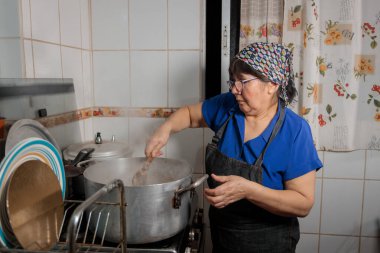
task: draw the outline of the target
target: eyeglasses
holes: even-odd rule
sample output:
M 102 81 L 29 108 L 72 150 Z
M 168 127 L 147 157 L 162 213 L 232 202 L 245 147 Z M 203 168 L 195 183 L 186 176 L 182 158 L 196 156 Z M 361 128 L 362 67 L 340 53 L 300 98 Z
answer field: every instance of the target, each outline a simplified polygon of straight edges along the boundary
M 231 91 L 234 86 L 239 90 L 239 91 L 243 89 L 245 85 L 246 84 L 251 81 L 258 79 L 260 78 L 257 77 L 255 77 L 250 79 L 244 80 L 228 80 L 227 83 L 229 87 L 230 91 Z

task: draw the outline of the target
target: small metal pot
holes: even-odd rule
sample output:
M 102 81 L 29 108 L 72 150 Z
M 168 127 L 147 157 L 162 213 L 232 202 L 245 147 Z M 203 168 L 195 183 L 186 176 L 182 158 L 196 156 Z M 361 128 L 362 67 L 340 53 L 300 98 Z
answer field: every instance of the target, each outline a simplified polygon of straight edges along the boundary
M 188 163 L 184 161 L 164 158 L 155 158 L 150 165 L 147 175 L 146 185 L 132 186 L 132 178 L 143 165 L 147 158 L 118 158 L 97 163 L 88 167 L 84 173 L 85 183 L 85 194 L 87 198 L 93 194 L 102 187 L 114 179 L 118 179 L 122 180 L 125 186 L 125 198 L 127 205 L 127 213 L 126 222 L 128 243 L 139 244 L 154 242 L 162 240 L 173 236 L 187 226 L 191 210 L 191 201 L 195 187 L 199 186 L 208 176 L 206 175 L 192 184 L 192 170 Z M 102 207 L 94 207 L 93 211 L 88 213 L 88 218 L 91 230 L 96 233 L 98 237 L 116 243 L 120 241 L 120 219 L 119 208 L 114 206 L 104 206 Z M 101 198 L 101 201 L 108 202 L 118 202 L 118 192 L 113 192 Z M 103 215 L 109 213 L 109 215 Z
M 83 173 L 85 168 L 77 165 L 88 158 L 94 150 L 94 148 L 83 148 L 71 162 L 64 167 L 65 171 L 66 181 L 66 192 L 65 196 L 69 199 L 84 199 L 84 182 Z

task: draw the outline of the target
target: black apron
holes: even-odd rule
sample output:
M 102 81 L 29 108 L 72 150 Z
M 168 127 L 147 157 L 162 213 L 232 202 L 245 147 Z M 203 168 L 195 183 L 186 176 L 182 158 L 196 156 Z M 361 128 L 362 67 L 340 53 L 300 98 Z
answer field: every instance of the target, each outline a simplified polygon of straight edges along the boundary
M 255 205 L 249 201 L 244 199 L 233 203 L 221 209 L 210 206 L 209 214 L 211 234 L 213 245 L 213 253 L 280 253 L 295 252 L 296 245 L 299 239 L 299 225 L 296 217 L 284 217 L 273 214 Z M 233 114 L 232 114 L 218 131 L 213 138 L 212 143 L 208 144 L 206 151 L 206 171 L 209 175 L 208 184 L 210 188 L 214 188 L 221 184 L 211 178 L 211 174 L 222 175 L 236 175 L 261 184 L 262 182 L 262 165 L 264 155 L 269 145 L 277 134 L 283 123 L 285 111 L 284 107 L 281 103 L 280 108 L 280 115 L 272 132 L 269 140 L 254 165 L 226 156 L 218 150 L 218 143 L 223 135 L 226 126 Z

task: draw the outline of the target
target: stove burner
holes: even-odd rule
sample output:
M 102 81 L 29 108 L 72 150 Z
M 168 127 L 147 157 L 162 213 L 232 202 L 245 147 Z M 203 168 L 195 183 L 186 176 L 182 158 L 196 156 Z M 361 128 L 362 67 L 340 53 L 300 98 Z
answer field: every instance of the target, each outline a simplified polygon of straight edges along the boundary
M 192 223 L 183 230 L 176 235 L 170 238 L 157 242 L 146 244 L 127 244 L 127 251 L 132 253 L 136 252 L 145 252 L 154 253 L 159 252 L 182 253 L 194 253 L 201 252 L 201 248 L 203 245 L 203 209 L 196 209 L 192 222 Z

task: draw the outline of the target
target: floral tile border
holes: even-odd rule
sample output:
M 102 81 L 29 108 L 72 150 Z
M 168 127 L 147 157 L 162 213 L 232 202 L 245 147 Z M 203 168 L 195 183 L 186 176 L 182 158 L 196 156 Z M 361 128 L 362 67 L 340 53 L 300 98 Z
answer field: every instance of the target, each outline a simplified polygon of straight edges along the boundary
M 115 107 L 90 107 L 55 115 L 53 115 L 42 118 L 34 119 L 39 122 L 44 126 L 48 128 L 90 118 L 95 117 L 135 117 L 158 118 L 166 118 L 168 117 L 179 108 L 137 108 Z M 5 120 L 4 127 L 4 131 L 3 136 L 6 136 L 6 129 L 9 129 L 16 120 Z
M 170 116 L 178 108 L 133 108 L 113 107 L 94 107 L 93 110 L 93 116 L 96 117 L 137 117 L 158 118 L 166 118 Z
M 60 125 L 70 123 L 76 121 L 82 120 L 93 117 L 92 110 L 92 108 L 85 108 L 83 109 L 82 109 L 65 113 L 36 119 L 38 121 L 43 125 L 48 128 L 54 127 Z

